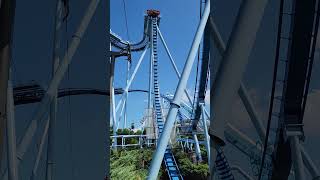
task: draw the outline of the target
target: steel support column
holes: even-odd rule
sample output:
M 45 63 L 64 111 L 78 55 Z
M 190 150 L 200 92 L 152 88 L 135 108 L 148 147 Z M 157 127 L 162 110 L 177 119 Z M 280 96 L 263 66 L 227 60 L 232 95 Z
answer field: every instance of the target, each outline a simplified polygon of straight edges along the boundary
M 37 172 L 41 158 L 43 150 L 45 143 L 48 133 L 49 127 L 51 121 L 52 120 L 48 119 L 45 125 L 42 136 L 40 140 L 40 144 L 38 148 L 38 152 L 36 158 L 33 168 L 32 172 L 31 177 L 30 179 L 32 180 L 36 179 L 37 175 Z
M 57 102 L 57 89 L 56 89 L 53 96 L 52 101 L 50 105 L 50 112 L 49 125 L 47 153 L 46 168 L 46 180 L 53 180 L 53 171 L 55 164 L 54 150 L 55 146 L 55 126 L 56 122 Z M 62 4 L 61 0 L 57 0 L 56 3 L 56 8 L 54 32 L 53 54 L 52 73 L 52 77 L 54 77 L 54 75 L 59 65 L 60 58 L 59 55 L 61 34 L 60 27 L 61 29 L 62 13 Z
M 111 61 L 110 66 L 111 64 L 110 70 L 111 68 L 110 87 L 111 91 L 112 109 L 113 128 L 113 134 L 114 138 L 113 147 L 115 150 L 117 147 L 117 137 L 116 139 L 117 131 L 117 123 L 116 118 L 115 101 L 114 84 L 114 78 L 115 62 L 115 57 L 113 56 L 112 55 L 110 59 Z
M 197 157 L 197 159 L 200 163 L 202 160 L 201 152 L 198 139 L 196 133 L 193 133 L 193 138 L 195 142 L 195 149 Z
M 16 138 L 14 110 L 13 90 L 11 80 L 8 81 L 7 100 L 7 109 L 6 107 L 7 115 L 7 140 L 8 166 L 9 176 L 9 180 L 18 180 L 18 167 L 16 155 Z
M 13 29 L 14 20 L 15 6 L 15 0 L 1 0 L 0 19 L 0 26 L 1 24 L 0 31 L 0 170 L 2 163 L 2 157 L 4 146 L 4 142 L 6 119 L 7 94 L 9 74 L 10 61 L 11 57 L 11 45 Z
M 311 158 L 310 158 L 308 154 L 305 150 L 303 146 L 300 144 L 301 147 L 300 147 L 303 160 L 303 162 L 305 166 L 312 176 L 313 180 L 320 180 L 320 174 L 319 170 L 313 162 Z
M 168 114 L 167 119 L 166 119 L 163 131 L 158 142 L 157 148 L 153 155 L 153 156 L 147 179 L 152 180 L 156 179 L 164 156 L 165 151 L 169 141 L 170 136 L 177 114 L 179 108 L 181 103 L 183 94 L 186 87 L 187 83 L 197 51 L 205 28 L 210 11 L 210 1 L 207 1 L 205 9 L 203 15 L 200 22 L 190 50 L 187 59 L 180 79 L 178 85 L 172 102 Z
M 128 93 L 126 93 L 125 101 L 124 118 L 124 124 L 123 129 L 126 128 L 127 124 L 127 111 L 128 97 Z M 128 85 L 129 79 L 130 66 L 130 62 L 128 60 L 127 62 L 127 66 L 126 81 L 126 85 Z
M 304 169 L 300 145 L 299 141 L 299 137 L 297 136 L 291 136 L 293 137 L 289 137 L 290 144 L 291 148 L 291 154 L 295 175 L 295 179 L 300 180 L 305 180 L 306 178 L 305 174 Z

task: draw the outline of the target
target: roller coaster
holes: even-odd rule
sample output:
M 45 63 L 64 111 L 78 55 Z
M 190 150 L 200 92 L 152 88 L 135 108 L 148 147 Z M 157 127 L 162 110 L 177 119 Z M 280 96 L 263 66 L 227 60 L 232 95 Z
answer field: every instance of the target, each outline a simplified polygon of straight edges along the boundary
M 160 12 L 155 10 L 148 10 L 144 18 L 143 39 L 137 43 L 128 42 L 110 30 L 111 44 L 115 49 L 113 53 L 130 52 L 124 55 L 129 57 L 131 53 L 143 52 L 131 77 L 124 91 L 127 92 L 148 47 L 150 49 L 149 100 L 149 106 L 155 115 L 151 120 L 157 129 L 154 143 L 156 147 L 149 170 L 148 179 L 153 179 L 157 176 L 161 164 L 165 165 L 169 179 L 183 179 L 177 163 L 171 150 L 173 144 L 179 144 L 183 147 L 194 148 L 198 160 L 202 160 L 199 145 L 206 147 L 211 178 L 224 179 L 237 179 L 241 177 L 235 177 L 234 172 L 246 179 L 306 179 L 304 168 L 308 169 L 311 177 L 315 179 L 319 179 L 319 172 L 302 145 L 299 145 L 299 141 L 303 140 L 303 117 L 309 86 L 314 56 L 319 17 L 317 11 L 319 4 L 315 1 L 306 3 L 295 1 L 290 2 L 280 1 L 279 10 L 277 45 L 274 67 L 274 73 L 267 129 L 265 128 L 241 79 L 247 60 L 256 36 L 247 34 L 256 34 L 267 1 L 255 2 L 244 1 L 229 41 L 226 46 L 210 13 L 210 4 L 208 0 L 202 13 L 202 17 L 200 22 L 182 73 L 176 67 L 175 62 L 160 30 Z M 159 86 L 158 57 L 158 51 L 157 47 L 158 39 L 162 42 L 175 72 L 180 80 L 173 99 L 170 103 L 170 109 L 164 121 Z M 253 140 L 224 119 L 226 111 L 231 104 L 235 93 L 239 95 L 261 140 Z M 202 51 L 200 77 L 197 82 L 197 98 L 192 101 L 190 96 L 185 89 L 197 48 L 202 42 Z M 210 119 L 210 115 L 206 111 L 204 101 L 210 75 L 209 69 L 214 57 L 211 53 L 214 46 L 222 56 L 222 62 L 211 86 L 213 91 L 210 110 L 214 117 Z M 227 160 L 223 147 L 226 143 L 230 144 L 250 159 L 253 172 L 249 175 L 242 168 L 235 166 Z M 125 105 L 126 97 L 124 94 L 117 107 L 113 99 L 112 115 L 114 124 L 122 119 L 115 117 L 122 102 L 122 110 Z M 269 136 L 271 120 L 279 122 L 276 139 L 270 142 Z M 205 135 L 204 141 L 198 141 L 197 134 Z M 185 102 L 180 99 L 185 92 L 189 100 Z M 276 87 L 281 92 L 281 96 L 274 96 Z M 281 30 L 288 27 L 288 22 L 283 22 L 289 18 L 289 32 Z M 184 134 L 193 134 L 192 139 L 184 138 Z M 246 18 L 250 19 L 251 23 L 247 28 L 245 24 Z M 286 72 L 284 77 L 279 80 L 279 72 Z M 291 7 L 290 12 L 284 12 L 284 6 Z M 243 42 L 245 48 L 241 49 L 238 42 Z M 152 137 L 152 132 L 147 133 L 145 138 Z M 181 116 L 181 111 L 187 112 L 187 116 Z M 113 148 L 119 147 L 114 140 Z M 299 88 L 294 88 L 297 84 L 299 78 Z M 175 138 L 170 135 L 174 131 Z M 115 61 L 115 55 L 110 61 Z M 274 101 L 280 101 L 276 106 Z M 286 51 L 283 46 L 289 47 Z M 185 127 L 182 131 L 179 127 Z M 281 54 L 286 54 L 286 58 Z M 307 21 L 303 21 L 304 17 Z
M 110 38 L 110 57 L 105 58 L 110 66 L 110 89 L 78 88 L 58 88 L 86 29 L 100 1 L 92 0 L 87 8 L 86 13 L 72 39 L 70 46 L 61 62 L 56 52 L 59 42 L 58 31 L 62 17 L 63 1 L 58 0 L 56 8 L 53 74 L 49 85 L 46 89 L 36 82 L 13 86 L 9 70 L 10 50 L 11 43 L 10 36 L 12 29 L 8 28 L 0 31 L 1 37 L 8 37 L 0 40 L 0 66 L 0 100 L 1 136 L 6 138 L 6 144 L 0 141 L 0 152 L 6 149 L 6 166 L 0 166 L 0 180 L 19 180 L 18 170 L 32 141 L 43 119 L 48 115 L 38 148 L 30 179 L 35 180 L 38 175 L 39 164 L 47 136 L 46 180 L 53 180 L 54 157 L 52 151 L 54 146 L 53 141 L 54 134 L 52 130 L 54 126 L 58 98 L 80 95 L 91 95 L 106 96 L 110 98 L 110 123 L 113 130 L 111 146 L 106 148 L 114 150 L 130 147 L 155 149 L 146 179 L 151 180 L 157 179 L 161 166 L 165 167 L 168 180 L 184 180 L 173 150 L 177 146 L 195 153 L 199 162 L 205 160 L 209 167 L 209 179 L 233 180 L 243 178 L 249 180 L 259 179 L 284 180 L 304 180 L 309 179 L 320 180 L 320 171 L 301 143 L 306 138 L 304 132 L 304 116 L 312 73 L 319 22 L 320 2 L 316 0 L 304 1 L 293 0 L 289 1 L 279 0 L 278 26 L 274 68 L 267 126 L 265 127 L 243 82 L 242 77 L 259 28 L 267 1 L 243 1 L 227 45 L 222 39 L 218 28 L 214 21 L 213 4 L 210 0 L 206 1 L 189 53 L 182 71 L 178 70 L 173 57 L 160 30 L 160 10 L 147 10 L 144 19 L 142 38 L 139 42 L 129 42 L 110 30 L 108 34 Z M 147 133 L 139 135 L 116 135 L 121 120 L 126 125 L 126 112 L 129 93 L 148 93 L 148 105 L 145 116 L 140 122 L 140 127 Z M 227 121 L 225 117 L 236 96 L 239 96 L 260 139 L 254 140 Z M 163 94 L 160 89 L 159 54 L 158 49 L 159 39 L 179 80 L 176 90 L 173 94 Z M 17 144 L 15 132 L 14 106 L 38 103 L 38 108 L 21 140 Z M 114 87 L 117 57 L 127 57 L 128 63 L 137 62 L 131 75 L 127 77 L 125 87 Z M 148 89 L 132 89 L 131 85 L 148 49 L 150 53 Z M 199 45 L 202 47 L 199 76 L 196 82 L 196 97 L 192 99 L 186 88 Z M 240 154 L 249 158 L 252 170 L 251 174 L 229 160 L 224 148 L 228 143 Z M 13 19 L 12 14 L 13 1 L 0 1 L 2 14 L 0 20 L 11 27 Z M 214 78 L 211 70 L 214 59 L 214 49 L 223 57 Z M 269 138 L 271 121 L 277 121 L 276 139 Z M 125 138 L 138 138 L 138 144 L 125 144 Z M 209 108 L 205 98 L 209 88 L 211 101 Z M 142 53 L 138 60 L 132 58 L 132 53 Z M 202 150 L 205 149 L 207 157 L 201 157 Z M 123 143 L 116 144 L 119 137 Z M 116 103 L 116 95 L 121 97 Z M 199 140 L 199 134 L 204 138 Z M 187 100 L 181 99 L 185 95 Z M 107 172 L 106 179 L 110 178 Z M 289 13 L 284 9 L 290 9 Z M 279 96 L 276 92 L 281 92 Z

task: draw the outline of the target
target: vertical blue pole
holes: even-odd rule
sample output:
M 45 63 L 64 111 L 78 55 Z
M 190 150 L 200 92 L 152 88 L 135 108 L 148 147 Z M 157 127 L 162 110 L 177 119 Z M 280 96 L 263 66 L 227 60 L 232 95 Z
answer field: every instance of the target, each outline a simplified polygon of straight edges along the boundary
M 117 133 L 117 123 L 116 118 L 115 101 L 114 84 L 114 77 L 115 61 L 115 57 L 113 56 L 111 56 L 111 77 L 112 75 L 111 80 L 111 91 L 112 107 L 112 111 L 113 127 L 113 134 L 114 138 L 113 147 L 115 149 L 117 149 L 117 137 L 116 139 Z M 111 51 L 111 47 L 110 45 L 110 49 Z
M 46 179 L 49 180 L 53 180 L 53 169 L 55 165 L 54 155 L 55 139 L 55 126 L 56 122 L 57 102 L 57 90 L 56 88 L 52 101 L 50 105 L 50 113 L 49 124 L 48 143 L 47 150 L 46 171 Z M 59 60 L 60 39 L 61 35 L 60 34 L 61 21 L 62 17 L 62 5 L 61 0 L 56 0 L 56 10 L 55 19 L 54 40 L 53 60 L 52 73 L 52 77 L 53 77 L 59 65 L 59 64 L 60 58 Z
M 299 137 L 296 135 L 294 135 L 290 137 L 289 138 L 291 149 L 291 155 L 293 163 L 293 166 L 295 174 L 295 179 L 304 180 L 306 179 L 306 175 L 305 175 L 303 162 L 302 157 L 301 148 L 299 140 Z
M 205 27 L 210 11 L 210 1 L 207 1 L 205 9 L 202 18 L 200 22 L 190 50 L 179 82 L 175 93 L 174 98 L 171 104 L 167 118 L 165 122 L 164 128 L 162 133 L 158 142 L 157 148 L 153 156 L 152 160 L 151 165 L 147 179 L 149 180 L 153 180 L 157 179 L 158 174 L 164 155 L 170 136 L 177 114 L 183 96 L 184 90 L 186 87 L 187 83 L 195 58 Z
M 198 158 L 198 161 L 201 162 L 202 160 L 201 152 L 198 139 L 196 134 L 194 131 L 193 136 L 193 138 L 195 142 L 195 146 L 196 154 Z
M 38 167 L 39 167 L 39 163 L 41 159 L 42 154 L 45 143 L 46 138 L 47 138 L 49 127 L 51 121 L 48 117 L 46 124 L 41 138 L 39 147 L 38 148 L 38 152 L 36 157 L 35 164 L 34 164 L 30 180 L 32 180 L 36 179 Z
M 15 126 L 14 107 L 12 84 L 10 78 L 9 79 L 8 83 L 7 96 L 7 144 L 8 162 L 9 180 L 18 180 L 18 165 L 16 155 L 16 139 Z
M 128 127 L 127 126 L 127 111 L 128 97 L 128 93 L 126 93 L 125 109 L 124 112 L 124 128 Z M 129 73 L 130 63 L 131 62 L 127 61 L 127 68 L 126 81 L 126 85 L 128 84 L 129 80 Z

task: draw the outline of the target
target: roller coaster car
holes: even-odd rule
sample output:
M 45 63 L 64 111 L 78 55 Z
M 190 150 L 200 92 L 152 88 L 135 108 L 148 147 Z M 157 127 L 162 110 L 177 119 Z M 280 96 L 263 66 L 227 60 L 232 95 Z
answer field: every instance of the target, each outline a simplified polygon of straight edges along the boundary
M 150 16 L 154 17 L 158 17 L 160 15 L 160 11 L 156 10 L 147 10 L 147 14 Z

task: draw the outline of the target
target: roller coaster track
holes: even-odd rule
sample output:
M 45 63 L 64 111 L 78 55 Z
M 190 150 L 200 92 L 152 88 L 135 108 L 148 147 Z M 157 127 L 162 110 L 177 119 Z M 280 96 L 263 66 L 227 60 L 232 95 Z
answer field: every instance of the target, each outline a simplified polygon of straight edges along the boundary
M 152 37 L 151 41 L 152 45 L 153 45 L 151 50 L 153 53 L 153 77 L 154 77 L 153 81 L 154 85 L 154 107 L 156 114 L 156 121 L 158 128 L 158 137 L 160 137 L 162 133 L 164 125 L 163 116 L 162 112 L 160 92 L 158 78 L 158 65 L 157 44 L 157 31 L 158 17 L 154 17 L 150 16 L 151 21 L 152 25 Z M 168 175 L 171 180 L 176 180 L 183 179 L 180 172 L 176 161 L 175 160 L 172 150 L 170 146 L 167 146 L 167 149 L 165 150 L 164 159 L 164 164 L 165 164 Z
M 309 90 L 309 86 L 312 70 L 316 45 L 320 14 L 319 13 L 320 4 L 318 0 L 302 1 L 292 1 L 292 7 L 291 12 L 286 12 L 285 7 L 289 5 L 287 1 L 281 0 L 280 5 L 279 20 L 277 40 L 277 44 L 274 73 L 273 88 L 269 112 L 268 127 L 273 117 L 278 120 L 278 124 L 276 140 L 274 144 L 273 161 L 273 167 L 271 180 L 284 179 L 288 179 L 292 165 L 299 158 L 292 158 L 292 154 L 287 152 L 294 152 L 294 149 L 289 145 L 292 138 L 304 139 L 303 122 L 305 107 Z M 281 27 L 288 24 L 285 20 L 289 18 L 290 20 L 290 27 L 291 31 L 287 34 Z M 281 56 L 281 47 L 285 45 L 288 47 L 286 51 L 287 55 L 284 57 Z M 284 65 L 284 76 L 280 79 L 278 77 L 281 71 L 277 68 Z M 276 87 L 282 92 L 281 96 L 274 97 Z M 272 100 L 276 100 L 280 101 L 280 108 L 276 108 L 275 104 Z M 286 135 L 295 132 L 298 135 L 292 136 Z M 299 174 L 295 178 L 300 179 Z M 268 145 L 265 141 L 265 147 Z
M 201 59 L 202 59 L 200 75 L 200 80 L 199 87 L 197 93 L 197 97 L 195 105 L 195 112 L 194 119 L 192 122 L 192 129 L 195 130 L 199 121 L 201 114 L 201 108 L 200 103 L 203 102 L 204 102 L 205 98 L 207 85 L 209 76 L 209 57 L 210 43 L 209 34 L 210 32 L 208 24 L 205 29 L 204 35 L 203 46 L 203 51 Z
M 110 30 L 110 41 L 112 46 L 122 51 L 142 51 L 147 45 L 149 41 L 148 32 L 150 31 L 149 27 L 148 16 L 145 16 L 144 19 L 144 28 L 143 35 L 142 39 L 138 42 L 136 43 L 132 43 L 128 41 L 123 40 L 122 38 Z

